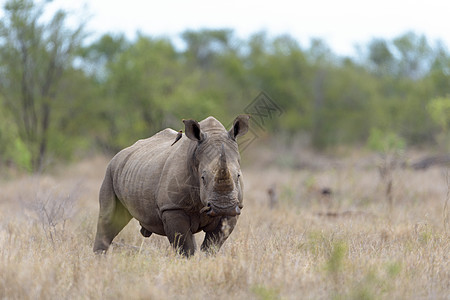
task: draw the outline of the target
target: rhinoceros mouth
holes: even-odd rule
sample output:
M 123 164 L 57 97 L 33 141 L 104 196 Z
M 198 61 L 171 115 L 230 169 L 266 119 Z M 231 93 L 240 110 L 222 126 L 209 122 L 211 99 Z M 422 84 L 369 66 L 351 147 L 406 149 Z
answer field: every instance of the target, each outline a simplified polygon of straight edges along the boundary
M 205 213 L 209 216 L 211 217 L 220 216 L 233 216 L 240 215 L 242 206 L 240 205 L 231 206 L 227 208 L 220 208 L 211 204 L 212 203 L 208 203 L 208 205 L 200 210 L 200 213 Z

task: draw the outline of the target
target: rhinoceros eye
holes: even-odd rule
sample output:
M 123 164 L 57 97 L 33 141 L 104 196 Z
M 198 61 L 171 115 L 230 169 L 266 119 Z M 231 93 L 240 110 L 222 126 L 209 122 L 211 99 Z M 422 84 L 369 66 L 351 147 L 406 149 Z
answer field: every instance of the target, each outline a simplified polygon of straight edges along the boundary
M 207 183 L 205 181 L 205 176 L 203 175 L 201 177 L 203 184 Z

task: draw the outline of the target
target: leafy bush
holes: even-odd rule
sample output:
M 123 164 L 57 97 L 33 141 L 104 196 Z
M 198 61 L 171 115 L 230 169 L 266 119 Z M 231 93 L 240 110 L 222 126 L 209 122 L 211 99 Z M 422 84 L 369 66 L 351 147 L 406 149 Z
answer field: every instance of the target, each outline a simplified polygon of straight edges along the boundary
M 395 153 L 399 151 L 404 150 L 406 145 L 406 141 L 396 133 L 389 131 L 384 131 L 377 128 L 371 128 L 370 135 L 367 142 L 369 149 L 383 153 Z

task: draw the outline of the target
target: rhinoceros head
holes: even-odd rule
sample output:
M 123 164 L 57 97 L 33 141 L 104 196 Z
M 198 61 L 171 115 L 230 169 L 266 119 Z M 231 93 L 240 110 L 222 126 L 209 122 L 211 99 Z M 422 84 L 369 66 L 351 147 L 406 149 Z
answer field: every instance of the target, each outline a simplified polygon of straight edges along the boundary
M 211 117 L 201 122 L 202 126 L 197 122 L 193 120 L 182 120 L 185 124 L 185 133 L 188 138 L 196 142 L 192 159 L 194 176 L 198 179 L 200 190 L 200 198 L 204 207 L 201 211 L 212 217 L 220 215 L 239 215 L 242 207 L 243 193 L 243 186 L 240 165 L 240 157 L 236 138 L 245 134 L 248 130 L 249 115 L 240 115 L 234 120 L 232 128 L 228 131 L 215 119 Z

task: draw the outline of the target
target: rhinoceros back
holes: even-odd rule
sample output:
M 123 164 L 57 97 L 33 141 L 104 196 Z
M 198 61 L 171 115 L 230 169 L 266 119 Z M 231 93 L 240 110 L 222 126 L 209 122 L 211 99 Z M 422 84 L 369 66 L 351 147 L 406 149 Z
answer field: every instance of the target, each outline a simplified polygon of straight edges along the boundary
M 118 198 L 134 217 L 140 221 L 144 222 L 157 216 L 157 211 L 156 194 L 162 171 L 167 160 L 174 148 L 170 146 L 176 136 L 177 132 L 171 129 L 166 129 L 147 139 L 140 140 L 131 146 L 119 152 L 110 162 L 110 170 L 112 178 L 114 192 Z

